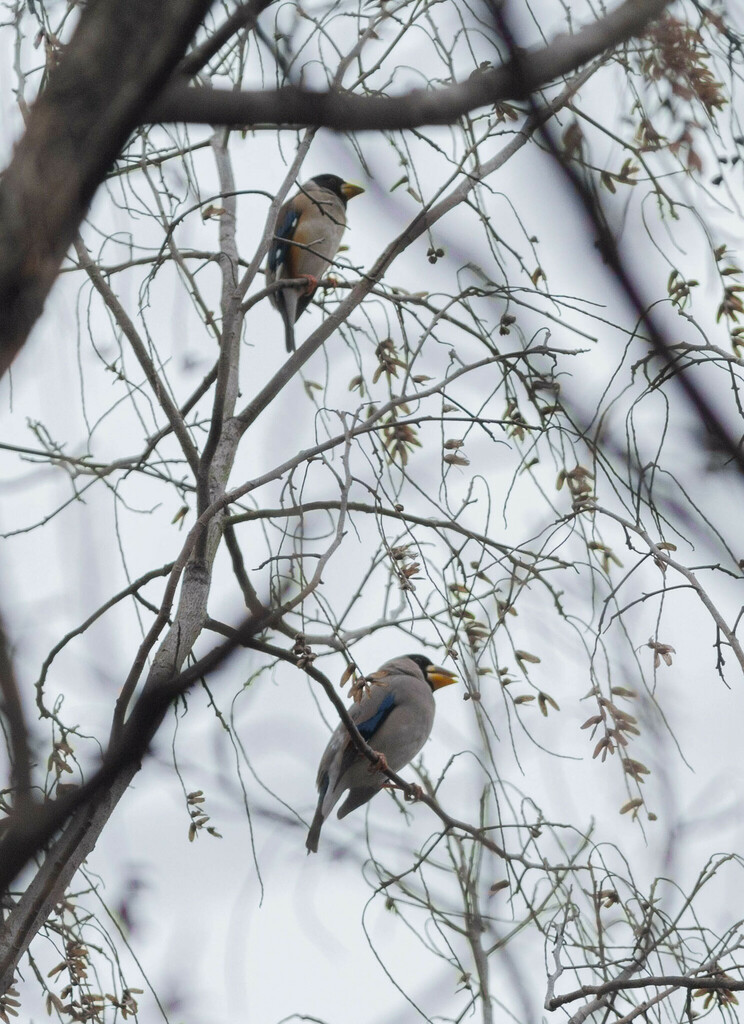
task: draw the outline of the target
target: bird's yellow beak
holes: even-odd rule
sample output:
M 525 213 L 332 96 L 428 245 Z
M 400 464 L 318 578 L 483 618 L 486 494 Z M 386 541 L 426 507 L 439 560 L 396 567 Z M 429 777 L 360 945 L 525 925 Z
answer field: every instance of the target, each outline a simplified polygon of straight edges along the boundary
M 360 186 L 348 182 L 344 182 L 339 189 L 347 200 L 352 198 L 365 192 L 365 189 Z
M 430 665 L 426 670 L 428 680 L 433 690 L 452 684 L 458 681 L 457 676 L 448 669 L 440 666 Z

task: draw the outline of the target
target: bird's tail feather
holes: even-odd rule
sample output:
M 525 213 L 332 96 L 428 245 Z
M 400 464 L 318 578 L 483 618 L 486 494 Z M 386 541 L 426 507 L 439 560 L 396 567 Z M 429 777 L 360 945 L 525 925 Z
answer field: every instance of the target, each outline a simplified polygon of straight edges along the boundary
M 309 852 L 317 852 L 320 832 L 329 808 L 324 812 L 324 803 L 329 783 L 328 772 L 321 768 L 318 779 L 318 788 L 319 794 L 318 801 L 314 817 L 310 827 L 306 841 L 306 847 Z
M 306 847 L 308 852 L 317 852 L 318 848 L 319 838 L 322 826 L 325 821 L 322 810 L 322 799 L 319 803 L 309 830 L 306 841 Z
M 342 804 L 337 813 L 337 818 L 343 818 L 358 807 L 372 799 L 382 788 L 382 783 L 368 786 L 352 787 L 348 792 L 348 796 Z
M 292 288 L 285 288 L 278 303 L 278 307 L 281 313 L 283 319 L 285 330 L 285 340 L 287 352 L 291 354 L 295 349 L 294 325 L 297 319 L 298 313 L 297 307 L 299 295 L 296 289 Z
M 295 351 L 294 325 L 289 312 L 283 307 L 281 311 L 282 313 L 285 330 L 285 341 L 287 353 L 290 354 Z

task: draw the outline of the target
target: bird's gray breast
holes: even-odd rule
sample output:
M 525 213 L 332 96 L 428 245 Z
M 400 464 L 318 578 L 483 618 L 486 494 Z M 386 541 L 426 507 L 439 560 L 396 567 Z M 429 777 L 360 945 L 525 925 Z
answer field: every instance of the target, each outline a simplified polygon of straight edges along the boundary
M 385 756 L 391 769 L 397 771 L 409 763 L 422 748 L 431 733 L 435 712 L 435 704 L 431 689 L 425 681 L 416 677 L 406 677 L 404 684 L 395 686 L 396 703 L 392 712 L 370 740 L 370 745 Z

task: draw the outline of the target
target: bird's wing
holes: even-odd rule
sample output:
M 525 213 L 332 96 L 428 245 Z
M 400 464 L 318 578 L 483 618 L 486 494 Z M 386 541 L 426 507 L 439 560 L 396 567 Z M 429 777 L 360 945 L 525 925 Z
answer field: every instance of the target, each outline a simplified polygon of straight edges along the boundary
M 357 708 L 363 708 L 365 700 L 352 708 L 350 714 L 360 733 L 367 743 L 374 746 L 374 738 L 385 721 L 387 721 L 396 704 L 395 695 L 389 691 L 384 693 L 375 710 L 368 709 L 360 714 L 354 714 Z M 342 751 L 336 779 L 341 779 L 354 762 L 362 758 L 347 732 L 346 741 Z
M 361 701 L 352 705 L 349 710 L 350 717 L 368 743 L 389 715 L 395 704 L 395 694 L 385 685 L 376 685 Z M 352 761 L 359 756 L 344 724 L 340 722 L 331 737 L 319 764 L 317 783 L 319 789 L 325 780 L 332 774 L 332 786 L 339 779 Z
M 274 239 L 271 245 L 268 256 L 268 265 L 271 276 L 274 280 L 280 276 L 293 276 L 286 273 L 288 254 L 291 248 L 290 244 L 295 235 L 296 229 L 300 218 L 301 210 L 294 200 L 289 200 L 280 210 L 278 215 Z
M 290 278 L 295 276 L 291 263 L 291 253 L 299 251 L 291 245 L 300 217 L 301 211 L 294 200 L 290 200 L 280 209 L 277 221 L 275 236 L 268 252 L 267 281 L 272 282 L 282 278 Z M 300 294 L 293 289 L 282 289 L 270 295 L 270 301 L 281 313 L 285 328 L 285 340 L 287 353 L 295 350 L 294 333 L 294 324 L 298 315 L 297 307 Z
M 383 695 L 377 707 L 373 710 L 369 708 L 365 710 L 362 702 L 356 706 L 362 709 L 362 714 L 358 716 L 354 715 L 354 707 L 351 716 L 360 733 L 369 744 L 374 735 L 392 711 L 396 702 L 394 693 L 387 691 Z

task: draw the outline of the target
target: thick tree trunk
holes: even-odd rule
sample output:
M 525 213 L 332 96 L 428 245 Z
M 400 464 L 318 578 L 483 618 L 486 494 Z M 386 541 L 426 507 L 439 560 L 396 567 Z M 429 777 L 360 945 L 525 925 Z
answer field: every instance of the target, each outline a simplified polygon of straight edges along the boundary
M 51 69 L 45 90 L 32 107 L 23 136 L 0 183 L 0 375 L 4 373 L 30 333 L 95 192 L 145 110 L 157 96 L 192 39 L 213 0 L 93 0 L 85 8 L 71 42 L 61 52 L 57 66 Z

